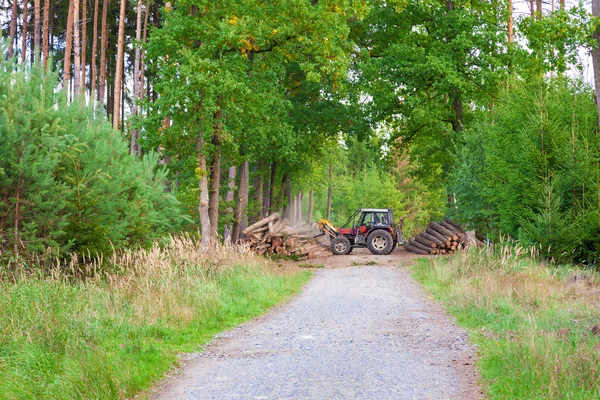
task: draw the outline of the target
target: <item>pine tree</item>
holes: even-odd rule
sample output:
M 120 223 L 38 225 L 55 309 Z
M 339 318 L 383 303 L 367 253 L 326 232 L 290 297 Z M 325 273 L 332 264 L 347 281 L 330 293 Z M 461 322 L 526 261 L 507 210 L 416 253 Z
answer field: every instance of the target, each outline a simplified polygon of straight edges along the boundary
M 140 159 L 129 156 L 128 144 L 103 116 L 94 113 L 81 102 L 68 103 L 65 92 L 57 91 L 53 73 L 43 74 L 43 67 L 35 67 L 30 71 L 15 72 L 3 64 L 0 74 L 0 91 L 5 94 L 0 99 L 0 190 L 0 228 L 3 234 L 0 250 L 16 257 L 51 256 L 64 256 L 73 251 L 95 254 L 110 253 L 113 248 L 134 245 L 145 245 L 164 234 L 175 230 L 183 222 L 175 198 L 165 192 L 166 171 L 157 168 L 158 155 L 151 152 Z

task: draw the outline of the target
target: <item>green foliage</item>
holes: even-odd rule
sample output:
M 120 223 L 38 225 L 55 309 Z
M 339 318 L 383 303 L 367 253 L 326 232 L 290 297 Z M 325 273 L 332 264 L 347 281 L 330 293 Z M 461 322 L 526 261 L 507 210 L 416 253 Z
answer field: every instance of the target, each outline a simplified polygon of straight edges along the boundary
M 537 244 L 547 256 L 567 261 L 596 262 L 597 256 L 599 223 L 598 216 L 599 171 L 600 155 L 598 151 L 600 143 L 597 133 L 597 115 L 591 91 L 584 85 L 563 78 L 548 81 L 538 80 L 530 83 L 514 80 L 507 84 L 491 112 L 481 114 L 473 126 L 464 133 L 464 146 L 458 151 L 458 164 L 453 177 L 457 200 L 456 214 L 460 220 L 495 238 L 504 233 L 520 239 L 527 245 Z
M 0 177 L 0 226 L 2 230 L 2 253 L 30 257 L 63 256 L 70 252 L 98 254 L 106 254 L 124 246 L 148 244 L 152 240 L 176 229 L 182 221 L 176 200 L 164 191 L 165 170 L 157 168 L 158 155 L 150 152 L 141 159 L 129 156 L 127 144 L 102 116 L 95 115 L 78 101 L 68 104 L 62 95 L 56 92 L 56 85 L 51 73 L 44 76 L 39 68 L 23 72 L 13 72 L 6 63 L 0 75 Z
M 326 103 L 320 95 L 323 84 L 342 80 L 348 63 L 346 14 L 353 10 L 352 2 L 336 2 L 322 1 L 313 4 L 295 0 L 266 3 L 258 1 L 229 1 L 211 2 L 197 0 L 180 2 L 164 13 L 165 23 L 161 28 L 154 30 L 147 46 L 150 68 L 157 76 L 154 88 L 160 96 L 155 103 L 147 104 L 149 110 L 145 125 L 148 132 L 148 143 L 154 147 L 162 146 L 165 153 L 183 159 L 192 158 L 197 138 L 206 139 L 202 153 L 210 159 L 216 136 L 225 156 L 235 165 L 243 158 L 275 160 L 290 172 L 304 165 L 305 157 L 322 143 L 323 135 L 314 128 L 325 124 L 306 118 L 307 104 L 312 103 Z M 173 123 L 165 128 L 163 121 L 168 117 Z M 310 115 L 324 115 L 317 108 Z M 331 122 L 331 117 L 322 117 Z
M 583 48 L 591 48 L 594 44 L 592 40 L 592 26 L 589 15 L 582 2 L 567 10 L 558 10 L 539 19 L 528 17 L 519 18 L 517 25 L 520 33 L 526 41 L 526 47 L 514 52 L 517 63 L 513 64 L 515 68 L 519 69 L 525 74 L 541 75 L 547 71 L 554 71 L 560 74 L 565 72 L 571 67 L 583 68 L 578 62 L 579 51 Z

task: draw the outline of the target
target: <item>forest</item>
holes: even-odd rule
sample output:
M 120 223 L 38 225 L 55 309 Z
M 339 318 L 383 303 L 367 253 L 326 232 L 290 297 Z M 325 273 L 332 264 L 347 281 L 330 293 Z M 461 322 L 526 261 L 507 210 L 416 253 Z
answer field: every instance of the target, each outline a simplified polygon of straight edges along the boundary
M 389 207 L 405 220 L 405 237 L 426 225 L 431 219 L 448 216 L 476 232 L 481 240 L 504 241 L 510 238 L 559 263 L 596 264 L 600 253 L 600 145 L 597 95 L 600 91 L 599 2 L 575 2 L 430 0 L 292 0 L 272 1 L 138 0 L 25 0 L 1 2 L 4 58 L 0 67 L 0 256 L 3 264 L 38 263 L 75 254 L 108 255 L 115 250 L 151 246 L 154 241 L 174 233 L 198 234 L 205 249 L 223 241 L 236 243 L 248 225 L 274 211 L 311 222 L 326 217 L 339 226 L 357 207 Z M 584 73 L 588 56 L 593 60 L 594 82 L 586 81 Z

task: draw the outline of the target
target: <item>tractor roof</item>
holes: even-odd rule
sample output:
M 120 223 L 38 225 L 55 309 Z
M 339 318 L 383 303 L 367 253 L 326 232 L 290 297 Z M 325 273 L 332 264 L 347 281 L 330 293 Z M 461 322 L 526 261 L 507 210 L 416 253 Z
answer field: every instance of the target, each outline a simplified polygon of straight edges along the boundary
M 391 209 L 377 208 L 361 208 L 361 211 L 364 212 L 387 212 L 391 211 Z

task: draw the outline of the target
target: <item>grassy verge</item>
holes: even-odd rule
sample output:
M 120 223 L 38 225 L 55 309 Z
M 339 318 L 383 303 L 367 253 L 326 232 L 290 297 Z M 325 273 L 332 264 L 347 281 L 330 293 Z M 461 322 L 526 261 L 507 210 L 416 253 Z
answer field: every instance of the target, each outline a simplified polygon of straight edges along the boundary
M 504 247 L 494 255 L 483 252 L 473 252 L 448 258 L 420 261 L 413 268 L 415 277 L 456 316 L 459 324 L 467 328 L 473 341 L 479 348 L 480 359 L 478 365 L 489 397 L 500 399 L 583 399 L 600 398 L 600 276 L 592 271 L 566 267 L 552 267 L 536 261 L 518 248 Z
M 176 239 L 164 248 L 156 247 L 149 251 L 122 254 L 109 261 L 114 271 L 83 280 L 75 280 L 56 267 L 51 277 L 27 276 L 0 280 L 0 399 L 50 398 L 54 399 L 89 398 L 107 399 L 128 397 L 148 388 L 177 362 L 177 353 L 197 350 L 218 332 L 255 317 L 298 291 L 310 276 L 310 272 L 282 272 L 274 264 L 238 249 L 220 249 L 209 256 L 198 253 L 199 244 L 190 239 Z

